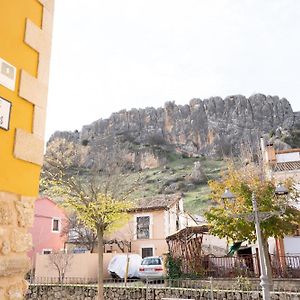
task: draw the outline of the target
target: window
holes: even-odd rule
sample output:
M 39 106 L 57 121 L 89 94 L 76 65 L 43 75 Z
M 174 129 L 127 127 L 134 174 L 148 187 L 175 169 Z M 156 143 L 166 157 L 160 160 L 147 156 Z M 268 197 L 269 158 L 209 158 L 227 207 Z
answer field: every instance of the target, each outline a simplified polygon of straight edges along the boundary
M 60 230 L 60 220 L 57 218 L 53 218 L 52 221 L 52 232 L 59 232 Z
M 89 252 L 86 248 L 82 247 L 76 247 L 70 252 L 76 254 L 80 253 L 84 253 Z
M 142 258 L 146 257 L 153 256 L 153 248 L 142 248 Z
M 180 228 L 180 223 L 179 216 L 180 210 L 179 203 L 177 203 L 176 206 L 176 230 L 177 232 Z
M 146 258 L 142 261 L 141 265 L 161 265 L 162 263 L 160 258 Z
M 150 237 L 150 216 L 141 216 L 136 218 L 137 228 L 137 239 L 149 239 Z
M 43 252 L 41 252 L 45 255 L 48 255 L 52 253 L 52 249 L 43 249 Z

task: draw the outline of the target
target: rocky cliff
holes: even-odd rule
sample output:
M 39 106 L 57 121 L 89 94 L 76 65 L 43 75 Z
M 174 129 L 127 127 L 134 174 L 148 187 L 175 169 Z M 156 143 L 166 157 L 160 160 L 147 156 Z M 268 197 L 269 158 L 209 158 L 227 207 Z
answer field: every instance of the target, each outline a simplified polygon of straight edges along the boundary
M 94 151 L 105 149 L 111 151 L 119 143 L 129 143 L 131 151 L 135 153 L 134 160 L 141 160 L 142 155 L 150 161 L 156 158 L 160 160 L 159 155 L 152 149 L 149 158 L 149 151 L 145 150 L 144 146 L 154 145 L 164 147 L 173 147 L 176 151 L 190 155 L 221 156 L 239 152 L 240 145 L 245 143 L 256 146 L 260 137 L 264 134 L 272 135 L 277 134 L 288 136 L 295 126 L 300 123 L 300 115 L 293 112 L 290 104 L 286 99 L 275 96 L 266 96 L 259 93 L 247 98 L 241 95 L 230 96 L 226 98 L 214 97 L 204 100 L 192 99 L 188 105 L 177 105 L 173 102 L 166 102 L 163 108 L 152 108 L 125 110 L 113 114 L 107 119 L 101 119 L 83 127 L 81 132 L 56 132 L 50 139 L 50 143 L 57 138 L 64 138 L 90 148 L 86 157 L 87 162 Z

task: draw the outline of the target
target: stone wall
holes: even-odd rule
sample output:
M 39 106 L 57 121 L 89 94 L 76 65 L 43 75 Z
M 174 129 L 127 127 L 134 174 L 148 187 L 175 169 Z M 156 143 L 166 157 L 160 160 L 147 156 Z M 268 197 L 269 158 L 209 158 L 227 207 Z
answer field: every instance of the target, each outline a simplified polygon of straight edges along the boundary
M 27 231 L 32 224 L 33 220 L 33 216 L 34 198 L 18 196 L 15 194 L 4 192 L 0 192 L 0 299 L 6 299 L 13 300 L 22 299 L 22 296 L 27 287 L 27 283 L 23 278 L 25 273 L 29 270 L 30 266 L 29 258 L 27 257 L 26 253 L 31 247 L 31 236 Z
M 159 300 L 163 298 L 171 298 L 211 300 L 212 299 L 212 295 L 210 290 L 176 288 L 152 287 L 146 288 L 147 287 L 136 287 L 127 288 L 123 287 L 105 287 L 105 300 L 125 300 L 129 299 L 134 300 Z M 96 300 L 96 286 L 78 286 L 74 285 L 59 287 L 61 286 L 52 286 L 39 285 L 35 286 L 30 286 L 26 299 L 35 300 L 40 300 L 44 299 L 53 300 L 57 299 L 72 300 Z M 246 300 L 263 299 L 259 292 L 231 291 L 226 291 L 213 291 L 213 298 L 217 300 L 236 299 L 248 299 Z M 300 300 L 300 296 L 299 293 L 293 292 L 273 292 L 271 299 L 290 300 Z

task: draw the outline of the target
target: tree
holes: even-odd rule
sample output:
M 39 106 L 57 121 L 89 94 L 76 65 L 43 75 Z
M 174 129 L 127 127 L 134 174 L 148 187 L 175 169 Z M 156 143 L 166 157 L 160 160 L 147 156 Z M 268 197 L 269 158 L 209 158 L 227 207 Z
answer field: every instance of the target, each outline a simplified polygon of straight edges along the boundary
M 81 155 L 79 145 L 62 140 L 58 140 L 48 147 L 45 159 L 45 164 L 42 175 L 42 184 L 44 191 L 59 198 L 62 205 L 71 209 L 75 212 L 78 219 L 84 225 L 96 233 L 97 237 L 98 251 L 98 299 L 103 300 L 103 259 L 104 233 L 112 231 L 126 222 L 127 210 L 133 206 L 127 199 L 129 194 L 134 190 L 134 184 L 126 185 L 123 183 L 127 176 L 122 171 L 122 157 L 117 158 L 115 154 L 111 160 L 107 155 L 107 160 L 103 162 L 103 157 L 99 158 L 95 157 L 93 168 L 82 170 L 80 164 Z M 127 189 L 124 189 L 125 185 Z
M 68 253 L 64 251 L 54 251 L 48 255 L 49 261 L 50 266 L 56 269 L 58 273 L 58 277 L 59 283 L 63 283 L 65 276 L 67 271 L 70 266 L 71 260 L 72 262 L 73 255 L 72 253 Z
M 86 192 L 83 188 L 79 191 L 73 191 L 77 188 L 71 184 L 69 188 L 67 184 L 63 187 L 66 189 L 65 194 L 67 197 L 64 202 L 64 205 L 71 208 L 76 212 L 79 219 L 90 229 L 97 233 L 98 253 L 98 299 L 103 300 L 103 253 L 104 241 L 103 237 L 105 232 L 112 230 L 123 223 L 126 212 L 131 206 L 130 202 L 115 199 L 108 194 L 104 194 L 96 191 L 90 192 Z
M 234 242 L 247 241 L 254 242 L 256 238 L 254 220 L 246 216 L 252 215 L 253 210 L 251 198 L 254 192 L 257 202 L 259 213 L 270 213 L 269 218 L 261 220 L 261 227 L 265 254 L 268 253 L 267 239 L 270 237 L 281 238 L 294 232 L 300 221 L 300 212 L 294 207 L 292 203 L 297 201 L 298 193 L 291 178 L 283 182 L 289 191 L 289 197 L 283 197 L 275 196 L 275 191 L 276 185 L 275 181 L 263 178 L 261 169 L 258 165 L 247 162 L 247 166 L 241 167 L 230 163 L 228 169 L 222 176 L 221 181 L 209 181 L 209 185 L 211 190 L 211 197 L 215 205 L 206 212 L 206 218 L 211 227 L 211 233 L 221 238 L 227 238 Z M 222 199 L 221 196 L 224 192 L 225 188 L 229 188 L 236 198 L 232 201 Z M 267 261 L 267 267 L 270 275 L 270 266 L 269 255 L 266 255 Z
M 108 235 L 106 240 L 106 244 L 116 244 L 119 249 L 124 253 L 130 253 L 131 251 L 131 245 L 133 240 L 136 239 L 136 234 L 135 225 L 133 219 L 131 219 L 126 225 L 126 226 L 122 228 L 123 229 L 112 233 Z
M 68 236 L 68 243 L 81 247 L 87 250 L 92 254 L 97 247 L 97 234 L 92 230 L 85 225 L 79 219 L 75 213 L 70 213 L 67 218 L 67 222 L 66 226 L 64 226 L 62 230 L 62 234 Z M 104 245 L 111 245 L 116 244 L 122 253 L 126 252 L 131 252 L 131 239 L 127 240 L 125 236 L 117 232 L 116 235 L 113 232 L 113 238 L 109 233 L 109 236 L 104 236 Z
M 67 217 L 67 222 L 65 226 L 64 226 L 62 230 L 62 234 L 67 236 L 68 238 L 68 242 L 85 248 L 92 254 L 97 246 L 97 234 L 92 230 L 83 224 L 83 222 L 77 217 L 76 213 L 72 212 Z

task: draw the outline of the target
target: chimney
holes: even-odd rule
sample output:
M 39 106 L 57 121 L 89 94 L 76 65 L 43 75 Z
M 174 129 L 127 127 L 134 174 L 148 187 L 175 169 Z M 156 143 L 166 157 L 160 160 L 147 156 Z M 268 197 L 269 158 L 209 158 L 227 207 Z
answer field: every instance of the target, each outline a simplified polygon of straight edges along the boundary
M 267 161 L 266 160 L 266 153 L 265 142 L 264 137 L 261 137 L 260 140 L 260 146 L 261 152 L 263 163 L 264 165 Z
M 276 164 L 276 156 L 274 147 L 273 143 L 268 143 L 266 146 L 266 151 L 265 149 L 266 155 L 266 163 L 272 165 Z

